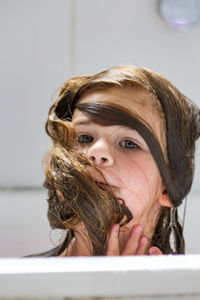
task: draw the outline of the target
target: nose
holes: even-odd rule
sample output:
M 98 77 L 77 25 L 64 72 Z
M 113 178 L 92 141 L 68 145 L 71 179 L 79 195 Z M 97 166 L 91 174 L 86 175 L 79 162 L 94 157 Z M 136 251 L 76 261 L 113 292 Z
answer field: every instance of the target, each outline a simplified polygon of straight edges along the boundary
M 108 143 L 104 140 L 100 140 L 95 143 L 88 149 L 86 154 L 88 159 L 95 165 L 97 166 L 108 167 L 113 165 L 114 161 L 114 160 L 113 156 L 111 152 L 111 148 Z

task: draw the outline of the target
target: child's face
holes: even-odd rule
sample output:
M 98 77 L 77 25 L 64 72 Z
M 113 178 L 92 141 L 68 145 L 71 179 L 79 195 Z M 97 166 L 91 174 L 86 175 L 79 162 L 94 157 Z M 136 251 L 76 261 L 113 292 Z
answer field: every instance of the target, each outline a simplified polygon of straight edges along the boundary
M 133 215 L 133 219 L 127 226 L 131 227 L 135 224 L 141 224 L 145 235 L 150 237 L 153 231 L 158 213 L 161 206 L 158 199 L 164 190 L 159 172 L 157 166 L 145 141 L 138 132 L 127 127 L 117 125 L 113 126 L 102 126 L 91 122 L 87 122 L 88 118 L 86 114 L 75 108 L 72 120 L 74 126 L 78 137 L 80 148 L 93 163 L 102 173 L 116 196 L 123 199 Z M 117 104 L 129 110 L 129 112 L 143 118 L 152 128 L 161 145 L 164 145 L 163 136 L 163 125 L 156 110 L 152 108 L 152 100 L 150 95 L 146 92 L 132 88 L 116 89 L 113 88 L 105 91 L 92 91 L 81 97 L 78 103 L 96 103 Z M 93 178 L 103 187 L 104 179 L 96 172 L 92 169 L 89 169 Z

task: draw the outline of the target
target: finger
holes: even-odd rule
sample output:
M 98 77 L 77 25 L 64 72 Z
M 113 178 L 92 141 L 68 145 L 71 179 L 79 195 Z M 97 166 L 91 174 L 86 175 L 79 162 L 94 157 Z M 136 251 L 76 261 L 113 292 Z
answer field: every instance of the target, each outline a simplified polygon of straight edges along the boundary
M 151 247 L 149 250 L 149 254 L 152 255 L 163 255 L 163 254 L 159 248 L 157 247 Z
M 119 224 L 115 224 L 112 228 L 110 234 L 110 236 L 108 240 L 108 245 L 106 255 L 108 256 L 119 255 Z
M 136 255 L 145 255 L 147 250 L 148 240 L 145 236 L 142 236 L 139 241 L 138 250 L 137 248 Z
M 127 243 L 122 253 L 122 255 L 135 255 L 138 248 L 139 242 L 139 240 L 141 236 L 142 231 L 142 227 L 139 225 L 135 225 L 132 229 Z

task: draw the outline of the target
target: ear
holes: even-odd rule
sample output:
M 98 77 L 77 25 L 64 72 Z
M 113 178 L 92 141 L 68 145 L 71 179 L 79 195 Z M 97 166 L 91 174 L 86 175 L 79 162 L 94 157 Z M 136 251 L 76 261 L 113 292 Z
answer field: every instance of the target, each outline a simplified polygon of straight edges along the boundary
M 168 207 L 173 207 L 173 205 L 170 199 L 169 198 L 167 191 L 166 190 L 164 191 L 163 192 L 158 198 L 158 201 L 161 206 Z

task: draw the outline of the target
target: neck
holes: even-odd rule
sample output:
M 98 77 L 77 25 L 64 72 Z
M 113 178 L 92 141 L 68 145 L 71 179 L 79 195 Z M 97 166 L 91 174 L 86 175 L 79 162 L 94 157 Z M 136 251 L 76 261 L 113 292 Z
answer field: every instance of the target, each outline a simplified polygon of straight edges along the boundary
M 142 236 L 144 236 L 148 239 L 147 252 L 150 247 L 153 246 L 152 243 L 152 238 L 154 234 L 160 211 L 160 205 L 153 210 L 153 214 L 151 216 L 149 215 L 144 215 L 142 216 L 138 219 L 132 219 L 128 224 L 123 227 L 125 228 L 121 228 L 119 236 L 119 243 L 120 249 L 122 252 L 127 243 L 130 236 L 131 231 L 134 225 L 141 225 L 142 227 Z

